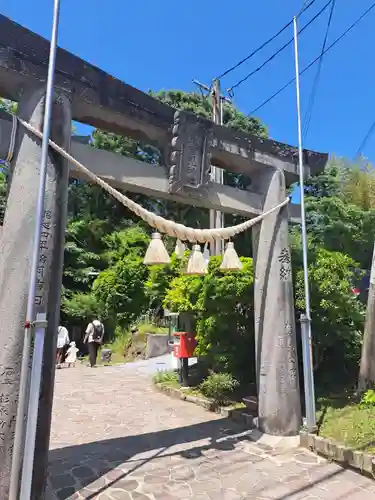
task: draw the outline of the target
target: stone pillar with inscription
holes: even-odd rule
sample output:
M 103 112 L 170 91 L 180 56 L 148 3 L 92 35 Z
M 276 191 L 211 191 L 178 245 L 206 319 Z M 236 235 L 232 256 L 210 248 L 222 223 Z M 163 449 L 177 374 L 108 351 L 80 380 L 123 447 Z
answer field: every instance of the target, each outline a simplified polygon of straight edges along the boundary
M 0 498 L 8 498 L 11 463 L 18 398 L 21 361 L 31 260 L 40 172 L 41 141 L 20 126 L 18 130 L 14 157 L 12 163 L 12 179 L 5 216 L 2 237 L 0 241 L 0 446 Z M 40 243 L 40 253 L 36 299 L 36 311 L 47 311 L 48 326 L 46 335 L 37 436 L 32 498 L 42 499 L 48 454 L 54 378 L 54 365 L 59 313 L 63 260 L 64 236 L 66 220 L 68 177 L 68 164 L 61 156 L 51 151 L 49 155 L 43 228 Z M 53 110 L 52 138 L 64 148 L 69 149 L 71 133 L 71 109 L 69 95 L 55 94 Z M 23 92 L 19 107 L 19 115 L 41 130 L 43 121 L 45 90 L 41 88 Z
M 258 420 L 260 430 L 268 434 L 283 436 L 297 435 L 301 424 L 301 411 L 296 344 L 296 337 L 291 262 L 288 238 L 288 209 L 286 207 L 269 215 L 253 231 L 253 251 L 255 262 L 254 302 L 255 314 L 255 332 L 256 365 L 258 393 Z M 264 195 L 263 211 L 270 209 L 286 199 L 286 193 L 284 173 L 279 169 L 265 168 L 258 176 L 254 183 L 259 192 Z

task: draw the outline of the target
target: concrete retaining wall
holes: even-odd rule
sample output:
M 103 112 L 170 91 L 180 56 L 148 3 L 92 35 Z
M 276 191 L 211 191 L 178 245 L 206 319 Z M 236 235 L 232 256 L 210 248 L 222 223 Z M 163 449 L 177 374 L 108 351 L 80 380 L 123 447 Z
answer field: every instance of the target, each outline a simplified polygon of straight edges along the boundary
M 168 335 L 164 334 L 146 334 L 147 336 L 146 359 L 161 356 L 170 352 L 171 352 L 171 348 L 168 344 Z

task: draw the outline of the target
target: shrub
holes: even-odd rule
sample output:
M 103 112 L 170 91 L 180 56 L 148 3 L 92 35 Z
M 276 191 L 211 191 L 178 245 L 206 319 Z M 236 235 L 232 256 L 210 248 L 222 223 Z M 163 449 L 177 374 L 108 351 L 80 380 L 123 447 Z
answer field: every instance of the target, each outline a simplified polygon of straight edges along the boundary
M 79 323 L 83 323 L 92 319 L 93 318 L 102 316 L 102 310 L 101 305 L 94 295 L 90 293 L 77 292 L 70 295 L 70 297 L 63 295 L 62 300 L 62 311 L 64 315 L 70 319 L 72 323 L 76 324 Z
M 121 327 L 117 326 L 115 329 L 113 338 L 108 342 L 105 343 L 103 347 L 111 349 L 113 353 L 117 353 L 123 355 L 124 355 L 127 349 L 130 339 L 130 333 L 126 330 L 122 329 Z
M 173 371 L 158 371 L 153 377 L 153 382 L 156 384 L 161 383 L 169 385 L 174 385 L 178 383 L 178 374 Z
M 150 323 L 140 323 L 136 326 L 137 330 L 137 334 L 139 335 L 152 334 L 168 334 L 168 328 L 164 327 L 160 327 L 154 324 Z
M 331 377 L 334 372 L 336 378 L 344 376 L 345 371 L 356 371 L 360 355 L 364 313 L 363 303 L 352 293 L 354 270 L 358 266 L 351 258 L 344 254 L 323 249 L 318 249 L 310 254 L 309 277 L 313 331 L 313 344 L 315 369 L 320 371 L 319 376 L 325 375 Z M 304 311 L 304 289 L 303 272 L 301 268 L 297 268 L 295 292 L 296 298 L 296 311 Z
M 241 258 L 244 267 L 241 271 L 225 273 L 220 271 L 221 257 L 212 257 L 210 261 L 208 274 L 204 277 L 188 276 L 183 274 L 173 279 L 165 299 L 164 305 L 179 313 L 191 313 L 197 321 L 196 331 L 198 344 L 195 352 L 200 358 L 204 358 L 213 370 L 219 372 L 230 372 L 242 380 L 253 381 L 255 377 L 254 320 L 253 315 L 253 261 L 249 258 Z
M 148 271 L 141 258 L 133 255 L 130 255 L 120 260 L 114 265 L 101 273 L 95 281 L 93 285 L 93 293 L 98 302 L 100 303 L 106 317 L 115 318 L 117 325 L 127 330 L 147 308 L 147 299 L 144 285 Z
M 149 267 L 149 277 L 145 284 L 146 291 L 149 301 L 149 305 L 150 309 L 154 309 L 163 304 L 167 291 L 170 287 L 170 284 L 173 279 L 180 275 L 182 267 L 186 262 L 186 258 L 182 259 L 177 258 L 176 254 L 171 254 L 171 261 L 170 265 L 157 265 Z
M 361 399 L 360 406 L 365 408 L 374 407 L 375 407 L 375 390 L 373 389 L 368 389 L 363 395 Z
M 218 404 L 224 404 L 228 402 L 228 396 L 235 391 L 239 384 L 237 380 L 229 373 L 216 373 L 211 375 L 210 375 L 202 382 L 200 386 L 200 390 L 202 394 L 213 401 Z
M 242 382 L 255 382 L 255 353 L 253 303 L 253 261 L 249 258 L 240 258 L 243 265 L 242 271 L 224 273 L 220 271 L 221 257 L 212 257 L 210 262 L 208 275 L 204 279 L 196 306 L 198 310 L 197 335 L 198 345 L 196 351 L 197 355 L 205 358 L 215 372 L 227 372 L 231 373 Z

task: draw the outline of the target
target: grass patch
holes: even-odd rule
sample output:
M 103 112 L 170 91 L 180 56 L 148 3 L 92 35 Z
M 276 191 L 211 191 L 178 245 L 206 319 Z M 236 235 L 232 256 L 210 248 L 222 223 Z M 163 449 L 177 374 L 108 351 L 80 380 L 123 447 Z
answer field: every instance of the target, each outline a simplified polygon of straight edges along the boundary
M 158 371 L 153 377 L 153 382 L 156 384 L 161 384 L 170 387 L 174 387 L 179 388 L 180 386 L 178 379 L 178 375 L 176 372 L 172 371 Z
M 317 422 L 320 436 L 332 439 L 347 446 L 359 451 L 365 451 L 371 454 L 375 454 L 375 406 L 370 407 L 366 407 L 355 401 L 353 397 L 347 396 L 341 398 L 320 398 L 318 401 Z
M 181 392 L 184 394 L 196 397 L 201 399 L 206 400 L 216 406 L 229 406 L 234 409 L 245 409 L 246 405 L 241 401 L 237 401 L 233 400 L 229 397 L 225 397 L 225 401 L 218 402 L 216 397 L 208 397 L 201 389 L 201 383 L 185 388 Z M 160 371 L 154 375 L 153 380 L 154 384 L 159 384 L 166 387 L 170 387 L 178 389 L 181 389 L 178 373 L 174 371 Z
M 168 334 L 168 328 L 156 326 L 156 325 L 149 323 L 142 323 L 138 325 L 137 324 L 138 332 L 136 332 L 140 335 L 144 335 L 148 333 L 151 334 Z
M 138 331 L 134 334 L 130 331 L 124 331 L 119 326 L 116 330 L 115 338 L 111 342 L 104 344 L 104 348 L 112 349 L 112 360 L 110 364 L 115 364 L 129 362 L 139 358 L 139 354 L 138 351 L 142 352 L 145 351 L 146 334 L 168 334 L 168 328 L 159 327 L 150 323 L 142 323 L 137 325 Z M 104 363 L 98 362 L 98 365 Z

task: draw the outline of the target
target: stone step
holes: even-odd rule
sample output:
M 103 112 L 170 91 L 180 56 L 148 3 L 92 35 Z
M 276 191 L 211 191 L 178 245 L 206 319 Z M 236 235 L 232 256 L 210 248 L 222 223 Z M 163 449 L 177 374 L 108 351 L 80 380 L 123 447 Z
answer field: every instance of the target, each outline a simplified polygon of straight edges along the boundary
M 247 396 L 243 398 L 242 399 L 243 403 L 245 404 L 247 409 L 249 412 L 250 413 L 257 414 L 258 406 L 257 396 Z

